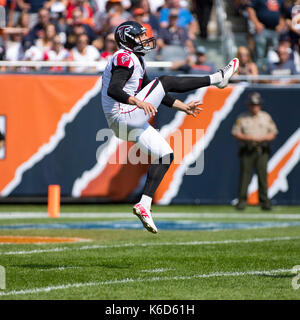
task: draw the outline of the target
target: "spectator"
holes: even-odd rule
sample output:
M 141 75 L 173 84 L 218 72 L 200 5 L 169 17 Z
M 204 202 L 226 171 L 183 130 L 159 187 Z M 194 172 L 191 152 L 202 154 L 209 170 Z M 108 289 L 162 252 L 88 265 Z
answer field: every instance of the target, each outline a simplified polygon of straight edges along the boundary
M 94 9 L 95 7 L 95 12 L 102 14 L 106 12 L 106 5 L 109 0 L 93 0 L 92 2 L 93 4 Z M 121 0 L 122 5 L 126 10 L 129 9 L 132 4 L 132 1 L 134 0 Z M 156 1 L 158 0 L 154 0 Z
M 291 58 L 291 48 L 287 48 L 286 45 L 282 44 L 278 47 L 278 54 L 279 60 L 277 63 L 273 63 L 269 64 L 268 71 L 269 74 L 279 76 L 281 77 L 298 74 L 294 61 Z M 280 80 L 276 80 L 271 83 L 280 84 L 288 84 L 297 82 L 297 80 L 292 80 L 281 78 Z
M 131 16 L 127 11 L 125 11 L 123 6 L 121 0 L 108 0 L 106 4 L 106 12 L 104 13 L 97 13 L 94 18 L 95 26 L 96 31 L 100 34 L 106 35 L 109 33 L 114 32 L 114 29 L 120 24 L 128 20 L 130 20 Z
M 252 61 L 251 56 L 249 49 L 243 46 L 240 46 L 237 51 L 237 58 L 239 59 L 240 63 L 239 68 L 237 74 L 240 75 L 258 75 L 258 69 L 255 63 Z
M 22 32 L 21 32 L 10 35 L 8 42 L 7 40 L 6 42 L 5 45 L 5 60 L 9 61 L 13 61 L 22 60 L 23 58 L 24 53 L 22 45 L 22 37 L 23 33 Z
M 72 17 L 71 24 L 67 26 L 66 32 L 67 40 L 66 48 L 70 49 L 74 47 L 76 43 L 76 40 L 78 36 L 84 33 L 88 36 L 90 42 L 93 42 L 96 38 L 96 34 L 94 30 L 92 29 L 90 25 L 83 23 L 82 16 L 82 12 L 80 8 L 76 8 L 73 10 Z
M 169 26 L 170 19 L 169 18 L 171 9 L 177 9 L 178 11 L 178 18 L 177 23 L 178 27 L 183 28 L 187 28 L 188 30 L 189 35 L 190 39 L 194 40 L 196 39 L 196 35 L 197 25 L 190 11 L 180 6 L 180 0 L 166 0 L 166 7 L 162 8 L 160 12 L 160 27 L 165 28 Z
M 76 43 L 76 47 L 73 48 L 70 53 L 70 60 L 72 61 L 85 62 L 90 62 L 97 61 L 100 59 L 100 55 L 97 49 L 93 46 L 88 44 L 89 42 L 88 36 L 86 34 L 82 34 L 80 35 L 79 35 Z M 94 67 L 88 67 L 80 66 L 78 67 L 71 67 L 70 70 L 71 72 L 75 72 L 79 73 L 84 72 L 96 72 L 96 68 Z
M 207 37 L 207 29 L 210 18 L 212 6 L 213 6 L 213 0 L 193 0 L 193 2 L 195 10 L 197 16 L 198 24 L 200 28 L 200 37 L 204 39 L 208 38 Z
M 202 46 L 198 46 L 195 51 L 195 55 L 189 55 L 186 60 L 182 61 L 178 61 L 173 62 L 173 64 L 171 68 L 173 70 L 181 70 L 184 72 L 191 74 L 204 75 L 208 75 L 217 72 L 217 70 L 214 64 L 207 61 L 206 49 Z
M 248 6 L 247 11 L 249 15 L 249 19 L 253 22 L 256 32 L 254 36 L 255 48 L 255 55 L 257 64 L 260 69 L 263 69 L 265 63 L 265 59 L 268 48 L 270 42 L 273 48 L 277 48 L 278 44 L 278 38 L 280 33 L 284 30 L 285 26 L 285 21 L 283 17 L 283 6 L 284 0 L 251 0 Z
M 72 1 L 69 1 L 67 7 L 67 19 L 72 19 L 73 15 L 73 12 L 75 8 L 79 8 L 82 13 L 82 20 L 86 20 L 85 22 L 89 24 L 91 24 L 86 21 L 90 21 L 93 17 L 93 11 L 88 1 L 82 0 L 76 0 Z
M 60 33 L 60 29 L 58 24 L 54 19 L 50 19 L 50 17 L 49 10 L 45 8 L 41 8 L 38 13 L 38 21 L 36 25 L 29 31 L 28 35 L 24 37 L 23 42 L 23 46 L 27 49 L 31 47 L 35 42 L 36 39 L 42 37 L 44 28 L 50 23 L 54 24 L 55 25 L 56 33 Z
M 158 49 L 159 51 L 167 45 L 173 45 L 178 46 L 183 48 L 186 47 L 189 53 L 193 53 L 194 51 L 194 47 L 193 43 L 189 37 L 188 33 L 186 28 L 178 26 L 178 17 L 179 11 L 176 9 L 172 9 L 169 14 L 169 18 L 168 27 L 163 27 L 161 28 L 158 36 L 157 43 Z
M 136 8 L 133 12 L 133 16 L 135 21 L 139 23 L 144 27 L 147 29 L 147 37 L 153 37 L 153 32 L 152 28 L 150 24 L 144 23 L 145 12 L 144 9 L 140 8 Z
M 44 55 L 43 60 L 48 61 L 67 61 L 69 57 L 69 51 L 64 48 L 62 40 L 60 35 L 55 35 L 54 39 L 53 40 L 53 44 L 51 50 L 44 52 Z M 66 70 L 66 68 L 64 67 L 57 66 L 55 67 L 51 67 L 50 66 L 49 71 L 54 72 L 61 72 Z
M 56 32 L 55 25 L 50 23 L 44 28 L 44 32 L 41 38 L 37 39 L 35 43 L 35 46 L 41 50 L 42 52 L 50 50 L 52 48 L 53 44 L 54 37 L 56 36 Z
M 18 6 L 17 10 L 24 11 L 29 13 L 30 27 L 31 29 L 38 21 L 38 13 L 41 8 L 43 8 L 44 4 L 48 1 L 46 0 L 16 0 L 16 2 Z
M 102 60 L 108 60 L 110 56 L 112 56 L 115 51 L 117 50 L 117 46 L 116 42 L 114 38 L 114 34 L 112 33 L 111 33 L 107 35 L 104 41 L 104 46 L 100 56 Z
M 137 8 L 141 8 L 144 10 L 143 23 L 150 24 L 155 35 L 157 35 L 159 31 L 159 22 L 157 17 L 151 12 L 150 7 L 149 0 L 139 0 L 137 6 Z
M 285 2 L 285 9 L 286 15 L 285 13 L 287 25 L 289 26 L 289 36 L 291 40 L 293 49 L 295 48 L 299 50 L 299 45 L 298 45 L 300 37 L 300 0 L 293 0 L 290 6 L 289 6 Z

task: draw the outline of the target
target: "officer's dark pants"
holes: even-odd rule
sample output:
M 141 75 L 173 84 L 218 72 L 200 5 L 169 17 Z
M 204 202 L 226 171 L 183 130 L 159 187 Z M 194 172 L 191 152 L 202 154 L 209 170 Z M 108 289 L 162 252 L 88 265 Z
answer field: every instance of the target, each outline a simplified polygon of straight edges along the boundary
M 255 150 L 250 152 L 243 152 L 240 156 L 240 169 L 239 192 L 239 203 L 246 203 L 247 197 L 247 192 L 250 181 L 252 177 L 253 169 L 254 167 L 257 173 L 258 179 L 258 189 L 260 205 L 263 206 L 270 206 L 270 202 L 267 195 L 268 191 L 267 176 L 267 165 L 269 158 L 269 152 L 259 152 Z

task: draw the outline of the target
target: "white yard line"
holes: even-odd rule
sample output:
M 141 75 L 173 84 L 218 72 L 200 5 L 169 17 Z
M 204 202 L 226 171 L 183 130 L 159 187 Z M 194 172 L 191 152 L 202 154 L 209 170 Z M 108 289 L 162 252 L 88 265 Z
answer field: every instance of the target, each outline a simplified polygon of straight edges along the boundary
M 73 288 L 78 288 L 96 286 L 100 286 L 117 284 L 126 283 L 147 282 L 170 281 L 174 281 L 187 280 L 207 278 L 224 277 L 233 277 L 253 275 L 271 275 L 281 273 L 291 272 L 291 269 L 278 269 L 274 270 L 253 270 L 241 272 L 219 272 L 204 274 L 198 274 L 190 276 L 183 276 L 163 277 L 143 278 L 139 278 L 135 279 L 131 278 L 120 279 L 105 281 L 94 282 L 78 283 L 71 283 L 63 285 L 56 286 L 52 286 L 22 290 L 15 290 L 4 292 L 0 292 L 0 296 L 11 296 L 27 294 L 47 293 L 52 291 L 59 290 L 63 290 Z
M 68 251 L 81 250 L 106 249 L 116 248 L 135 247 L 141 247 L 164 246 L 190 246 L 213 245 L 223 244 L 246 243 L 256 243 L 274 241 L 281 241 L 296 240 L 300 239 L 300 236 L 290 237 L 285 237 L 261 238 L 240 239 L 236 240 L 236 239 L 223 240 L 215 241 L 202 241 L 180 242 L 171 242 L 137 243 L 130 243 L 106 245 L 87 245 L 79 247 L 59 247 L 48 249 L 23 250 L 19 251 L 0 251 L 0 256 L 7 255 L 23 255 L 30 254 L 47 253 Z
M 199 213 L 189 213 L 179 212 L 175 213 L 161 212 L 154 212 L 153 215 L 154 218 L 226 218 L 233 219 L 231 218 L 241 219 L 267 219 L 300 220 L 300 213 L 290 214 L 278 213 L 211 213 L 207 212 Z M 128 213 L 121 212 L 99 213 L 61 213 L 59 218 L 68 219 L 72 219 L 76 218 L 81 219 L 94 219 L 101 218 L 99 219 L 124 218 L 134 218 L 134 217 L 129 210 Z M 19 219 L 47 219 L 49 215 L 45 212 L 0 212 L 0 220 Z M 55 222 L 59 221 L 59 219 L 54 219 Z

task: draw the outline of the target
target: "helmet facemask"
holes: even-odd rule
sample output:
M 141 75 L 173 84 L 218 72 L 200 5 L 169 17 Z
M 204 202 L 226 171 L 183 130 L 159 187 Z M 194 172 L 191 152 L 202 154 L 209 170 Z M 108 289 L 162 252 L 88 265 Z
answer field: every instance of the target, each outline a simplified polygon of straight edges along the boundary
M 133 52 L 141 53 L 145 54 L 151 50 L 156 48 L 156 39 L 153 37 L 147 38 L 143 40 L 141 40 L 141 35 L 138 35 L 135 39 L 135 41 L 137 45 L 133 48 Z M 145 34 L 144 32 L 143 34 Z

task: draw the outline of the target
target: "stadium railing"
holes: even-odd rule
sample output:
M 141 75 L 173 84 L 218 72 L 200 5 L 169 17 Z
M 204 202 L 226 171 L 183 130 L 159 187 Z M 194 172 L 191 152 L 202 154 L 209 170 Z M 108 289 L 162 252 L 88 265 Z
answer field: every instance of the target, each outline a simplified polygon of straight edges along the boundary
M 7 68 L 3 70 L 2 69 L 2 73 L 9 73 L 16 70 L 9 69 L 11 68 L 36 68 L 37 73 L 40 70 L 48 72 L 49 74 L 57 74 L 57 72 L 52 72 L 47 70 L 47 68 L 56 67 L 62 67 L 66 68 L 73 67 L 79 67 L 96 68 L 96 71 L 92 72 L 88 72 L 85 74 L 98 74 L 104 71 L 107 61 L 84 62 L 72 61 L 0 61 L 0 68 Z M 236 75 L 232 78 L 233 82 L 261 83 L 265 83 L 273 81 L 287 81 L 291 80 L 300 83 L 300 74 L 298 75 L 283 76 L 281 75 L 276 76 L 274 75 L 264 75 L 250 76 L 246 75 L 240 76 Z M 147 67 L 149 69 L 149 73 L 151 73 L 151 69 L 157 71 L 167 73 L 171 70 L 168 69 L 172 66 L 172 61 L 146 61 Z M 185 76 L 189 74 L 176 74 L 178 75 Z M 25 73 L 21 69 L 19 73 Z M 28 70 L 31 74 L 33 70 Z M 81 72 L 84 74 L 86 72 Z

